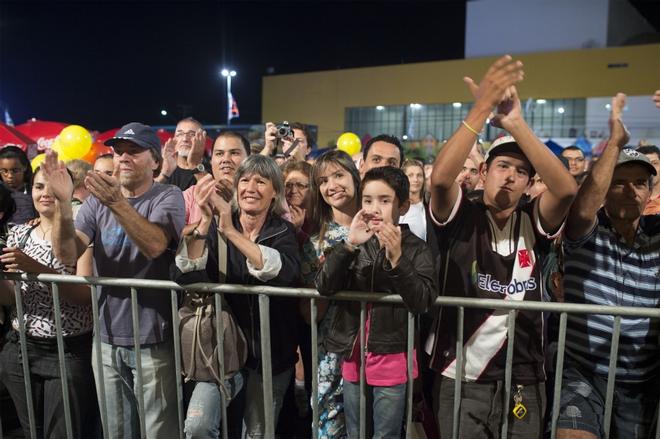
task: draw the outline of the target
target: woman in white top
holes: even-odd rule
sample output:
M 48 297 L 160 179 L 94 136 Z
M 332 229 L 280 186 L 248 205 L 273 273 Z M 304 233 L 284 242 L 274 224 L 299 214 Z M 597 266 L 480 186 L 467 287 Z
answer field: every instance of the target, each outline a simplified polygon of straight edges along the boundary
M 399 224 L 408 224 L 412 233 L 425 241 L 427 240 L 427 232 L 426 211 L 427 207 L 424 203 L 425 187 L 425 181 L 424 166 L 422 162 L 412 159 L 408 159 L 403 164 L 402 169 L 408 177 L 410 184 L 410 207 L 406 214 L 400 217 Z

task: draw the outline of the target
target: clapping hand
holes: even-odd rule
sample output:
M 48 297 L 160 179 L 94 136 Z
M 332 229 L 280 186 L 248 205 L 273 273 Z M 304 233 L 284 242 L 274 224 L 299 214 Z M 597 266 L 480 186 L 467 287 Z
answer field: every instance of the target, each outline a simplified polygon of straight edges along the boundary
M 162 153 L 163 161 L 161 170 L 161 174 L 168 177 L 172 175 L 177 166 L 177 161 L 176 142 L 175 138 L 169 138 L 165 143 L 162 149 Z
M 73 182 L 63 161 L 58 161 L 58 155 L 56 151 L 51 150 L 46 153 L 47 154 L 41 167 L 43 174 L 51 189 L 55 198 L 61 202 L 71 202 L 73 194 Z
M 390 263 L 391 267 L 394 268 L 397 266 L 402 254 L 401 243 L 401 227 L 390 223 L 381 223 L 376 228 L 375 234 L 382 248 L 385 248 L 386 257 Z
M 630 138 L 630 134 L 622 120 L 622 115 L 626 102 L 626 95 L 622 93 L 618 93 L 612 98 L 611 105 L 611 110 L 609 122 L 610 130 L 610 141 L 615 142 L 619 148 L 623 148 L 628 142 Z
M 375 231 L 369 227 L 368 223 L 370 216 L 362 208 L 354 217 L 351 223 L 349 231 L 348 242 L 350 245 L 357 246 L 367 241 L 374 235 Z
M 191 169 L 195 167 L 202 162 L 203 155 L 205 149 L 207 136 L 206 131 L 202 130 L 197 130 L 192 140 L 192 145 L 188 155 L 187 160 L 188 165 Z
M 89 171 L 85 179 L 85 185 L 92 195 L 93 195 L 104 205 L 110 207 L 119 202 L 125 199 L 121 192 L 121 187 L 117 177 L 118 173 L 118 168 L 116 167 L 112 176 L 109 176 L 104 173 Z
M 497 60 L 488 70 L 479 84 L 476 84 L 472 78 L 466 76 L 463 79 L 475 99 L 476 103 L 482 103 L 492 109 L 497 106 L 506 99 L 508 89 L 524 79 L 523 65 L 521 61 L 513 60 L 511 56 L 505 55 Z

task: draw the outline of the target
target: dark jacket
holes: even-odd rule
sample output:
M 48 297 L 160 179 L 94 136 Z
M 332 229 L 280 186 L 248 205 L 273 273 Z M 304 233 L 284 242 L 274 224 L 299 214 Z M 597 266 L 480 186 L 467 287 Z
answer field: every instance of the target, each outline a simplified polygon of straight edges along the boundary
M 401 225 L 402 233 L 402 255 L 397 266 L 392 269 L 378 240 L 375 236 L 362 245 L 354 252 L 349 251 L 343 243 L 335 245 L 328 254 L 323 265 L 316 278 L 316 286 L 320 294 L 330 296 L 342 290 L 397 294 L 403 298 L 405 306 L 382 303 L 373 303 L 370 313 L 370 328 L 367 346 L 369 352 L 380 354 L 406 352 L 408 311 L 415 313 L 423 313 L 430 309 L 437 295 L 436 278 L 432 254 L 425 242 L 410 232 L 406 225 Z M 339 309 L 330 325 L 330 330 L 325 340 L 325 347 L 328 351 L 350 355 L 354 342 L 359 335 L 360 311 L 360 303 L 351 301 L 337 301 Z
M 266 282 L 262 282 L 249 274 L 245 257 L 231 242 L 227 241 L 228 262 L 227 267 L 227 284 L 285 286 L 294 286 L 300 277 L 300 266 L 298 246 L 293 225 L 276 215 L 269 214 L 255 243 L 278 250 L 282 260 L 282 268 L 276 277 Z M 297 300 L 289 298 L 269 296 L 271 354 L 273 374 L 277 374 L 295 365 L 296 359 L 298 313 L 297 308 Z M 227 294 L 226 297 L 238 324 L 244 332 L 248 342 L 249 351 L 247 367 L 257 370 L 261 368 L 261 344 L 259 305 L 259 299 L 257 295 L 235 294 Z M 217 236 L 215 220 L 210 227 L 207 242 L 209 254 L 206 270 L 197 271 L 183 274 L 176 267 L 173 277 L 175 281 L 183 285 L 200 282 L 219 282 Z M 232 217 L 234 225 L 238 230 L 242 230 L 237 212 Z

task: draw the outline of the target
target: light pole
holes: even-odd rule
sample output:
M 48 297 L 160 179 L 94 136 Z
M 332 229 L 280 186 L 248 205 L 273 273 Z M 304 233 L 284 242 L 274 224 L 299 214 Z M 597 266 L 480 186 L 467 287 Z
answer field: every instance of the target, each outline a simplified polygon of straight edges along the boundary
M 232 117 L 232 112 L 233 98 L 231 92 L 231 79 L 237 75 L 236 70 L 229 70 L 225 68 L 221 70 L 221 75 L 226 78 L 227 92 L 227 125 L 229 125 Z

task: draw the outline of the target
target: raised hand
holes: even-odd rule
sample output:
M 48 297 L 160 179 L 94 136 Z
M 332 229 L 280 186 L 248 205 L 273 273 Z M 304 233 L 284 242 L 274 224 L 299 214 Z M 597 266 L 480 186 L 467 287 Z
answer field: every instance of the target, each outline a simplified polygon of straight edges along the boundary
M 656 107 L 656 108 L 660 108 L 660 90 L 656 90 L 652 98 L 653 101 Z
M 401 228 L 390 223 L 381 223 L 375 233 L 378 240 L 379 240 L 381 247 L 385 248 L 386 257 L 393 268 L 397 266 L 402 254 L 401 243 Z
M 276 149 L 276 143 L 277 139 L 276 135 L 277 129 L 275 124 L 271 122 L 267 122 L 265 125 L 264 140 L 264 147 L 260 154 L 270 156 L 272 152 Z
M 367 241 L 374 235 L 375 231 L 369 228 L 368 221 L 369 216 L 365 212 L 363 209 L 357 212 L 352 221 L 350 226 L 348 239 L 348 243 L 355 246 L 359 245 Z
M 73 182 L 63 161 L 58 161 L 58 155 L 56 151 L 51 150 L 46 153 L 44 161 L 41 166 L 42 172 L 52 191 L 55 198 L 61 202 L 71 202 L 73 191 Z
M 196 204 L 199 206 L 204 219 L 210 222 L 213 216 L 213 206 L 211 202 L 211 196 L 216 191 L 215 182 L 211 175 L 206 175 L 198 181 L 194 188 L 194 196 Z
M 618 93 L 612 98 L 611 105 L 611 109 L 609 122 L 610 130 L 610 142 L 614 142 L 620 148 L 626 146 L 630 138 L 630 134 L 622 120 L 622 116 L 626 101 L 626 95 L 622 93 Z
M 166 141 L 162 149 L 162 153 L 163 161 L 161 170 L 161 174 L 168 177 L 172 175 L 177 166 L 177 162 L 176 141 L 174 136 Z
M 221 178 L 221 179 L 215 182 L 216 193 L 222 197 L 225 201 L 230 202 L 233 196 L 233 182 L 229 179 L 225 178 Z
M 113 176 L 109 176 L 104 173 L 100 173 L 89 171 L 85 179 L 85 185 L 92 195 L 93 195 L 104 205 L 110 207 L 119 202 L 125 199 L 121 192 L 121 187 L 117 178 L 118 170 L 116 167 Z
M 523 65 L 521 61 L 515 60 L 509 55 L 505 55 L 493 63 L 484 76 L 480 83 L 476 84 L 472 78 L 468 77 L 464 77 L 463 79 L 475 99 L 476 103 L 480 103 L 492 108 L 499 104 L 505 98 L 505 94 L 508 88 L 523 80 L 524 76 Z
M 189 153 L 187 158 L 187 162 L 190 168 L 197 166 L 202 160 L 205 148 L 207 136 L 206 131 L 198 130 L 192 140 L 192 145 Z
M 490 124 L 497 127 L 510 131 L 513 124 L 522 120 L 522 110 L 521 103 L 516 90 L 515 86 L 509 86 L 505 92 L 504 98 L 496 107 L 496 112 L 491 118 Z
M 304 223 L 305 219 L 306 211 L 305 209 L 298 206 L 296 206 L 289 204 L 289 208 L 291 219 L 292 224 L 294 225 L 296 230 L 300 229 Z

